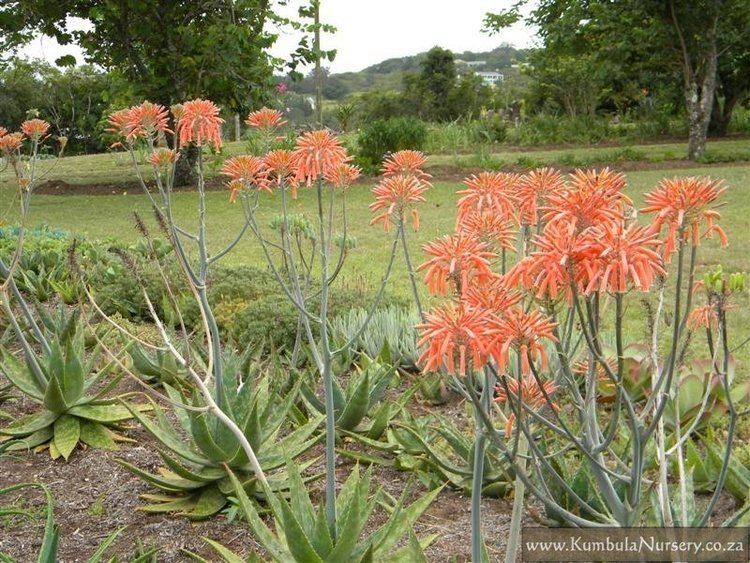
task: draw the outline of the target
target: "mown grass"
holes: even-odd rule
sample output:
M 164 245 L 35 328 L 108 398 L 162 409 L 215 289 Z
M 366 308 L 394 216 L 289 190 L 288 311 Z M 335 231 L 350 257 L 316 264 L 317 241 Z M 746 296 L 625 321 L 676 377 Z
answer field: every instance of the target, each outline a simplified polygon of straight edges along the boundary
M 750 257 L 747 251 L 750 244 L 750 165 L 691 169 L 638 171 L 628 173 L 628 194 L 638 207 L 647 193 L 663 177 L 675 175 L 709 175 L 726 180 L 727 188 L 721 221 L 730 239 L 730 247 L 722 250 L 715 239 L 704 242 L 699 252 L 698 269 L 702 273 L 720 263 L 728 271 L 750 271 Z M 30 225 L 46 224 L 91 239 L 113 239 L 134 242 L 140 237 L 133 226 L 133 211 L 138 211 L 145 218 L 152 219 L 145 196 L 136 192 L 125 195 L 36 195 L 33 200 Z M 357 238 L 357 246 L 351 253 L 339 283 L 366 288 L 377 287 L 386 267 L 393 233 L 385 233 L 380 225 L 370 226 L 371 213 L 367 207 L 373 198 L 368 183 L 352 187 L 347 198 L 349 233 Z M 422 219 L 421 231 L 408 233 L 413 261 L 419 264 L 423 259 L 421 244 L 454 230 L 457 183 L 437 181 L 427 195 L 427 202 L 420 207 Z M 227 192 L 218 191 L 207 193 L 209 246 L 215 252 L 233 239 L 242 223 L 242 211 L 239 205 L 229 204 Z M 174 195 L 175 218 L 184 228 L 194 229 L 197 203 L 196 193 L 183 192 Z M 248 234 L 224 262 L 230 264 L 263 264 L 262 254 L 252 234 Z M 750 333 L 750 311 L 745 295 L 738 300 L 732 314 L 732 340 L 737 343 Z M 0 188 L 0 218 L 4 224 L 15 224 L 14 188 L 6 181 Z M 278 196 L 263 193 L 258 214 L 259 222 L 264 228 L 281 209 Z M 640 339 L 644 333 L 643 316 L 636 299 L 631 299 L 627 331 L 632 339 Z M 398 255 L 389 289 L 395 293 L 407 295 L 410 290 L 402 256 Z M 313 221 L 315 216 L 314 191 L 302 189 L 298 200 L 293 202 L 291 212 L 305 214 Z M 101 164 L 107 160 L 118 159 L 118 156 L 104 155 L 88 158 L 99 175 L 114 173 Z M 744 366 L 750 357 L 749 345 L 738 358 Z M 86 178 L 87 172 L 79 169 L 77 179 Z M 71 165 L 63 161 L 60 168 Z M 266 228 L 269 237 L 274 234 Z
M 656 144 L 613 147 L 586 147 L 536 150 L 532 149 L 511 150 L 501 145 L 486 146 L 481 152 L 453 154 L 430 154 L 428 166 L 455 166 L 461 168 L 499 168 L 506 166 L 531 168 L 546 165 L 573 166 L 588 166 L 601 163 L 646 162 L 661 162 L 683 159 L 686 152 L 686 143 L 662 143 Z M 44 176 L 43 180 L 58 181 L 73 185 L 96 185 L 121 184 L 135 181 L 136 177 L 127 153 L 115 151 L 101 154 L 65 157 L 52 166 L 53 159 L 46 160 L 49 170 Z M 730 140 L 710 141 L 704 160 L 712 163 L 750 161 L 750 140 Z M 247 152 L 247 142 L 226 142 L 221 156 L 207 158 L 207 176 L 217 175 L 221 160 L 226 156 Z M 0 170 L 0 187 L 7 186 L 11 178 L 11 170 Z M 148 175 L 150 168 L 146 165 L 140 165 L 141 174 Z M 145 155 L 139 153 L 139 161 L 145 161 Z

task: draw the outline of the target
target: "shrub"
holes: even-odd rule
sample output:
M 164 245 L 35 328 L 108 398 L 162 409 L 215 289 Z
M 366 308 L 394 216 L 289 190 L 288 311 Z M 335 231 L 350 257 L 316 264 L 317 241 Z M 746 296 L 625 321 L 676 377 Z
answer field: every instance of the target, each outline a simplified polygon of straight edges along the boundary
M 358 137 L 358 162 L 365 170 L 372 171 L 380 165 L 385 155 L 389 153 L 407 149 L 416 150 L 423 150 L 427 137 L 427 125 L 419 119 L 408 117 L 400 117 L 383 120 L 377 120 L 363 127 Z

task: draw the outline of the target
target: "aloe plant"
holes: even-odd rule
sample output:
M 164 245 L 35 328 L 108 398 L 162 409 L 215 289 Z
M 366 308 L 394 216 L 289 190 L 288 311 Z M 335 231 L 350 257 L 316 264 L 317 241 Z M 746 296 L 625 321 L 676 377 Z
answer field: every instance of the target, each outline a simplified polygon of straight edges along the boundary
M 388 443 L 383 450 L 395 455 L 394 465 L 400 470 L 415 471 L 427 486 L 433 487 L 447 483 L 451 488 L 470 494 L 472 486 L 474 450 L 475 444 L 474 438 L 455 429 L 453 424 L 440 415 L 433 414 L 428 417 L 416 417 L 406 413 L 402 420 L 394 424 L 388 432 Z M 500 451 L 490 445 L 486 448 L 483 469 L 482 496 L 499 497 L 505 496 L 512 487 L 513 474 Z
M 54 318 L 42 312 L 49 350 L 36 357 L 26 353 L 24 362 L 19 361 L 7 348 L 0 348 L 0 366 L 8 380 L 25 395 L 41 407 L 38 411 L 16 420 L 0 429 L 0 448 L 9 451 L 28 449 L 48 449 L 53 460 L 62 457 L 67 460 L 79 443 L 97 448 L 116 450 L 118 442 L 126 439 L 118 433 L 118 424 L 132 418 L 131 413 L 144 409 L 143 405 L 123 405 L 118 398 L 107 398 L 122 377 L 122 373 L 113 376 L 113 363 L 100 365 L 101 350 L 99 346 L 88 351 L 78 311 L 68 314 L 64 309 L 60 309 Z
M 182 388 L 191 386 L 186 370 L 179 365 L 173 354 L 157 349 L 154 354 L 147 353 L 139 344 L 135 343 L 129 349 L 134 372 L 149 384 L 161 386 L 168 385 L 175 388 Z
M 372 358 L 382 358 L 406 370 L 415 370 L 419 352 L 417 344 L 417 333 L 415 327 L 419 322 L 419 316 L 416 311 L 395 306 L 391 306 L 377 311 L 373 314 L 365 331 L 359 330 L 369 313 L 363 309 L 354 309 L 345 314 L 334 319 L 332 326 L 332 334 L 334 339 L 346 342 L 356 337 L 352 348 Z
M 235 492 L 228 473 L 234 472 L 250 495 L 258 493 L 256 479 L 245 452 L 236 436 L 214 415 L 202 408 L 201 394 L 194 390 L 190 395 L 165 384 L 165 389 L 171 399 L 178 428 L 168 419 L 164 410 L 154 403 L 154 419 L 133 409 L 132 413 L 161 445 L 159 453 L 165 465 L 157 474 L 150 473 L 120 459 L 118 463 L 153 486 L 161 490 L 162 494 L 145 494 L 142 499 L 150 502 L 141 509 L 151 513 L 178 512 L 192 519 L 206 519 L 226 508 Z M 224 399 L 225 411 L 240 428 L 255 452 L 272 490 L 284 490 L 287 480 L 283 468 L 288 457 L 297 457 L 311 448 L 321 438 L 316 433 L 322 421 L 322 416 L 313 417 L 303 424 L 294 428 L 290 423 L 292 410 L 299 397 L 299 383 L 286 392 L 279 381 L 280 371 L 268 368 L 269 362 L 254 361 L 245 369 L 241 358 L 228 353 L 223 355 Z
M 240 481 L 232 475 L 240 505 L 249 524 L 263 547 L 274 561 L 309 563 L 366 562 L 383 561 L 419 563 L 426 560 L 423 550 L 438 536 L 434 535 L 418 540 L 412 527 L 441 490 L 437 489 L 426 494 L 407 506 L 405 502 L 409 492 L 408 488 L 394 504 L 386 507 L 389 516 L 385 523 L 370 535 L 364 535 L 365 528 L 378 503 L 388 505 L 389 497 L 381 490 L 371 496 L 371 470 L 361 475 L 357 465 L 343 485 L 336 499 L 339 517 L 335 536 L 328 531 L 324 510 L 315 508 L 297 468 L 289 464 L 290 490 L 289 500 L 277 496 L 271 491 L 266 492 L 273 516 L 273 529 L 266 524 L 246 494 Z M 220 544 L 207 540 L 224 562 L 233 563 L 244 561 L 241 557 Z M 401 548 L 401 540 L 408 537 L 409 542 Z M 248 561 L 261 561 L 257 556 L 251 556 Z M 206 561 L 194 555 L 195 560 Z
M 336 380 L 333 385 L 333 393 L 336 430 L 363 435 L 375 441 L 382 436 L 393 418 L 403 407 L 405 400 L 397 402 L 383 400 L 385 393 L 395 375 L 396 367 L 389 365 L 385 365 L 362 354 L 345 387 Z M 325 406 L 307 381 L 303 381 L 302 394 L 313 413 L 325 414 Z

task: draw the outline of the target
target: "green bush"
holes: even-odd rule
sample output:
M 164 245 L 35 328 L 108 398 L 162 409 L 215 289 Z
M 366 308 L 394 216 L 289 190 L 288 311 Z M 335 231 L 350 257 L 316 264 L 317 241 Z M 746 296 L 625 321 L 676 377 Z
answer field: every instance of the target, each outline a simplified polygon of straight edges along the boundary
M 386 154 L 397 151 L 409 149 L 414 150 L 423 150 L 427 139 L 427 125 L 419 119 L 408 117 L 400 117 L 383 120 L 376 120 L 364 126 L 358 136 L 357 162 L 367 171 L 374 171 L 381 163 Z

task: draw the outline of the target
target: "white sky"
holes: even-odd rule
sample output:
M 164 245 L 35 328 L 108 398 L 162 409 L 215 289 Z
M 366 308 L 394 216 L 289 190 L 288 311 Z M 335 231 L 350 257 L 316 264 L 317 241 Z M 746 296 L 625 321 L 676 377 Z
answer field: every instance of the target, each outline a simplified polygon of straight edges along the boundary
M 464 0 L 460 2 L 449 0 L 321 0 L 321 20 L 337 27 L 336 35 L 324 36 L 322 48 L 326 50 L 336 48 L 338 52 L 336 59 L 330 66 L 333 72 L 356 71 L 389 58 L 412 55 L 438 45 L 458 53 L 465 51 L 488 51 L 505 42 L 520 48 L 530 46 L 534 40 L 533 31 L 522 23 L 492 37 L 480 31 L 485 13 L 509 7 L 515 0 Z M 44 58 L 52 61 L 65 54 L 75 54 L 80 64 L 83 60 L 80 50 L 73 46 L 62 47 L 49 37 L 39 37 L 23 50 L 27 56 Z M 273 50 L 274 56 L 285 57 L 296 46 L 297 36 L 286 32 L 279 39 Z

